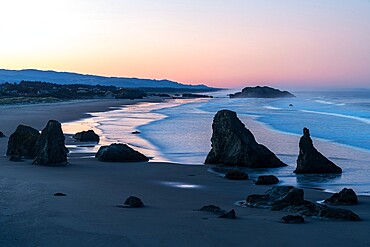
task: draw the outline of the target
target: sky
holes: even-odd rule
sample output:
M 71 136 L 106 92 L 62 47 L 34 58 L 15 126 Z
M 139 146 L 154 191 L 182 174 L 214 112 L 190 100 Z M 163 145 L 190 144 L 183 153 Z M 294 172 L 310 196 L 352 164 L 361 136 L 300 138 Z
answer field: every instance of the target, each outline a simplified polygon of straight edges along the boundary
M 48 70 L 65 71 L 99 75 L 163 79 L 168 79 L 188 84 L 203 84 L 219 87 L 238 87 L 252 85 L 264 85 L 292 87 L 323 86 L 354 87 L 370 87 L 370 0 L 187 0 L 65 0 L 61 1 L 39 0 L 0 0 L 0 69 L 23 69 L 30 68 Z

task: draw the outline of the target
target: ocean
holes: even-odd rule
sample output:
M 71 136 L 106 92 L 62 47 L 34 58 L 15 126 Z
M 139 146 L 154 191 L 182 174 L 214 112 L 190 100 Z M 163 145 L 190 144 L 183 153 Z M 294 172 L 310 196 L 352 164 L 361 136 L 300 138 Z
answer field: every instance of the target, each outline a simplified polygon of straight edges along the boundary
M 345 187 L 353 188 L 359 194 L 370 195 L 370 90 L 342 90 L 340 91 L 302 91 L 292 92 L 298 97 L 292 98 L 260 99 L 240 98 L 231 99 L 226 96 L 231 91 L 222 91 L 212 94 L 215 98 L 186 100 L 180 99 L 174 100 L 164 103 L 144 103 L 100 113 L 92 113 L 92 117 L 71 123 L 65 123 L 65 132 L 94 128 L 102 138 L 101 145 L 117 142 L 127 143 L 150 157 L 152 161 L 163 161 L 193 165 L 202 165 L 211 147 L 212 123 L 213 117 L 218 110 L 225 109 L 237 112 L 238 116 L 246 125 L 258 122 L 268 129 L 268 136 L 258 128 L 257 140 L 268 147 L 275 146 L 273 150 L 281 160 L 288 164 L 288 167 L 273 169 L 260 169 L 256 170 L 246 169 L 252 179 L 263 174 L 273 174 L 279 177 L 283 184 L 288 184 L 321 189 L 329 191 L 337 191 Z M 343 169 L 343 175 L 297 175 L 293 173 L 298 152 L 298 141 L 304 127 L 309 127 L 314 144 L 327 143 L 331 148 L 324 149 L 326 156 Z M 140 131 L 138 135 L 130 134 L 134 131 Z M 97 150 L 98 146 L 89 150 Z M 290 148 L 283 148 L 286 144 Z M 270 133 L 281 134 L 276 136 Z M 283 136 L 287 138 L 286 143 Z

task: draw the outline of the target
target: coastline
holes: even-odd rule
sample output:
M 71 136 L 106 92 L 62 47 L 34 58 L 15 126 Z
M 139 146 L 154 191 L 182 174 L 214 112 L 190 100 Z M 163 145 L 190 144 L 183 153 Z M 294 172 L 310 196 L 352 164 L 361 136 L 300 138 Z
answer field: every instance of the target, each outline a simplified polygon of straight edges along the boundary
M 69 157 L 69 167 L 48 167 L 32 166 L 31 161 L 11 162 L 4 156 L 0 156 L 0 204 L 3 208 L 0 212 L 0 221 L 3 227 L 0 237 L 0 246 L 176 246 L 238 246 L 247 242 L 252 246 L 291 246 L 296 246 L 297 240 L 304 241 L 303 246 L 350 246 L 368 246 L 370 242 L 367 236 L 370 228 L 370 197 L 359 196 L 360 204 L 343 208 L 352 210 L 361 217 L 362 222 L 324 221 L 306 217 L 307 224 L 293 225 L 280 223 L 280 218 L 288 213 L 271 211 L 263 209 L 237 207 L 233 204 L 251 194 L 263 193 L 272 186 L 256 186 L 250 181 L 230 181 L 209 172 L 209 166 L 190 166 L 159 162 L 141 163 L 104 163 L 77 153 Z M 121 99 L 119 102 L 87 102 L 83 104 L 65 104 L 22 107 L 16 110 L 0 108 L 0 114 L 6 119 L 0 127 L 8 137 L 20 122 L 37 128 L 42 129 L 50 117 L 62 122 L 72 121 L 89 116 L 86 112 L 105 111 L 123 104 Z M 226 210 L 235 209 L 238 219 L 234 220 L 220 219 L 209 213 L 196 210 L 207 204 L 214 204 Z M 261 124 L 250 120 L 245 124 L 256 136 L 257 140 L 263 143 L 272 138 L 271 131 L 261 128 Z M 117 207 L 130 195 L 139 196 L 147 207 L 141 209 L 125 209 Z M 306 200 L 319 201 L 327 198 L 330 194 L 312 189 L 304 189 Z M 274 143 L 268 147 L 278 154 L 282 144 L 296 147 L 298 137 L 292 137 L 287 141 Z M 7 138 L 0 138 L 0 152 L 5 153 Z M 315 142 L 319 149 L 330 148 L 327 143 Z M 53 197 L 56 192 L 66 193 L 67 197 Z

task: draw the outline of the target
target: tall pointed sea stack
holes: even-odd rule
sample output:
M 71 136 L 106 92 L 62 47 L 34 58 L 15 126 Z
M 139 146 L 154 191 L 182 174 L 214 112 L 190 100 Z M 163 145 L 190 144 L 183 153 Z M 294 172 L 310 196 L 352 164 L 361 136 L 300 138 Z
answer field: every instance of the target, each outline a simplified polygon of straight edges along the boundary
M 67 157 L 68 149 L 66 148 L 64 143 L 65 139 L 61 128 L 61 124 L 55 120 L 49 120 L 45 128 L 43 129 L 41 134 L 37 141 L 36 146 L 36 153 L 37 155 L 33 163 L 33 164 L 38 165 L 56 166 L 67 165 Z
M 312 139 L 310 138 L 310 134 L 309 129 L 305 128 L 303 130 L 303 135 L 300 139 L 299 146 L 300 152 L 299 150 L 299 155 L 297 161 L 297 166 L 294 172 L 300 174 L 316 174 L 337 173 L 342 173 L 342 169 L 336 165 L 328 159 L 318 151 L 316 149 L 313 145 Z
M 213 130 L 212 141 L 212 148 L 205 161 L 205 164 L 216 164 L 228 166 L 236 166 L 254 168 L 272 168 L 286 166 L 283 162 L 276 157 L 269 149 L 262 145 L 257 143 L 253 135 L 238 118 L 235 112 L 227 110 L 221 110 L 215 115 L 212 126 Z

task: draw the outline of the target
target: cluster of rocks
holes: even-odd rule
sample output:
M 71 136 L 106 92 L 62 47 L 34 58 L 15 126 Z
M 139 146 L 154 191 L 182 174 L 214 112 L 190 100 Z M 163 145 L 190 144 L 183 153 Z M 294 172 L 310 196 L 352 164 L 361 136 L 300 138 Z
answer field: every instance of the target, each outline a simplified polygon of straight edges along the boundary
M 19 125 L 14 133 L 10 135 L 8 142 L 8 146 L 6 154 L 10 157 L 10 160 L 15 161 L 21 160 L 23 158 L 30 159 L 34 159 L 33 164 L 38 165 L 48 165 L 52 166 L 67 165 L 67 156 L 68 150 L 65 146 L 64 142 L 65 138 L 62 131 L 60 122 L 53 120 L 49 120 L 46 126 L 40 134 L 39 131 L 29 126 Z
M 253 135 L 238 118 L 235 112 L 228 110 L 221 110 L 215 115 L 212 126 L 213 131 L 211 140 L 212 147 L 205 160 L 205 164 L 212 164 L 222 166 L 231 166 L 253 168 L 273 168 L 287 166 L 277 156 L 266 147 L 261 144 L 257 143 Z M 297 167 L 294 172 L 298 174 L 301 173 L 320 174 L 327 173 L 341 173 L 342 169 L 336 165 L 319 152 L 314 146 L 308 128 L 303 128 L 303 135 L 300 139 L 299 146 L 299 155 L 297 161 Z M 268 179 L 273 184 L 277 180 L 271 177 L 263 178 L 259 183 L 265 183 L 264 180 Z
M 304 191 L 301 189 L 295 188 L 292 186 L 275 186 L 268 190 L 262 195 L 257 194 L 249 195 L 246 199 L 246 204 L 251 207 L 265 208 L 277 211 L 285 211 L 291 213 L 295 213 L 302 216 L 310 216 L 321 219 L 339 220 L 358 221 L 360 220 L 359 216 L 351 211 L 346 209 L 334 208 L 329 207 L 325 205 L 321 205 L 305 200 L 304 199 Z
M 45 128 L 41 132 L 29 126 L 21 125 L 18 126 L 14 133 L 11 134 L 8 141 L 8 146 L 6 154 L 11 161 L 19 161 L 23 159 L 34 159 L 33 164 L 37 165 L 58 166 L 62 166 L 67 164 L 67 153 L 69 152 L 65 145 L 65 138 L 60 123 L 55 120 L 49 120 Z M 112 144 L 109 146 L 101 146 L 95 157 L 102 161 L 125 162 L 148 161 L 149 159 L 145 156 L 137 151 L 134 150 L 125 144 Z M 76 133 L 73 137 L 79 141 L 85 142 L 90 141 L 99 142 L 100 138 L 93 130 L 89 130 Z

